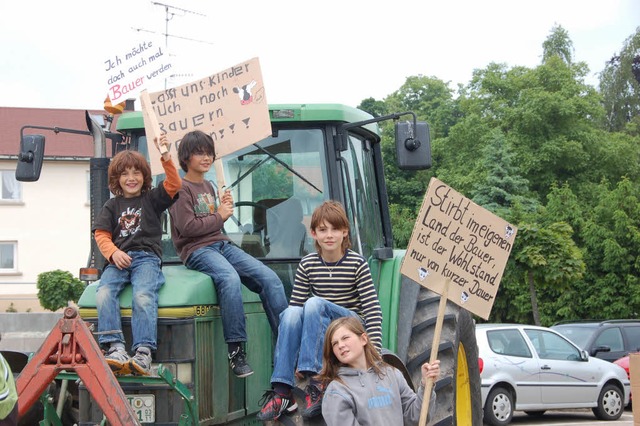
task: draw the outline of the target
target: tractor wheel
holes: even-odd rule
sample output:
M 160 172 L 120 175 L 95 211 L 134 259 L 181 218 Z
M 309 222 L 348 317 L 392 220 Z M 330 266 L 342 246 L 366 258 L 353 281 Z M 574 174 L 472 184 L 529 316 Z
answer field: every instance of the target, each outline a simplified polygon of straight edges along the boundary
M 435 412 L 430 413 L 430 425 L 477 426 L 481 426 L 483 416 L 478 358 L 478 351 L 475 335 L 475 324 L 469 312 L 448 301 L 445 311 L 437 356 L 441 363 L 442 378 L 437 381 L 434 386 L 437 401 Z M 421 380 L 420 368 L 422 364 L 430 359 L 440 299 L 439 295 L 404 277 L 402 285 L 409 288 L 412 284 L 420 288 L 413 290 L 415 308 L 411 325 L 410 335 L 406 344 L 405 363 L 416 389 Z M 402 302 L 407 303 L 407 292 Z M 399 339 L 399 346 L 403 343 Z

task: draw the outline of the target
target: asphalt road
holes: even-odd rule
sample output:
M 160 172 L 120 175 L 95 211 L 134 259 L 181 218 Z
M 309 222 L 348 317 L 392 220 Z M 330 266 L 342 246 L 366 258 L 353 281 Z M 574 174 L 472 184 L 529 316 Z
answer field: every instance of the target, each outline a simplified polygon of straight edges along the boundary
M 535 425 L 539 426 L 544 425 L 572 426 L 576 425 L 583 426 L 634 426 L 633 412 L 630 409 L 626 410 L 618 420 L 614 421 L 601 421 L 597 420 L 590 409 L 577 409 L 575 410 L 559 410 L 547 411 L 542 417 L 533 417 L 529 416 L 523 412 L 515 412 L 511 425 L 523 426 L 528 425 L 532 426 Z M 637 423 L 640 424 L 640 418 Z

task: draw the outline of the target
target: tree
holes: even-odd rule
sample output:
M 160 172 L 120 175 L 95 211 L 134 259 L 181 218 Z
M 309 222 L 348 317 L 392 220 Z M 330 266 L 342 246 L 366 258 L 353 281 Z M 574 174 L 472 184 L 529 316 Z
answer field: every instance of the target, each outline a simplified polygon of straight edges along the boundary
M 597 312 L 604 318 L 634 318 L 640 310 L 640 215 L 639 184 L 623 178 L 612 190 L 609 183 L 604 180 L 597 188 L 597 204 L 590 209 L 581 234 L 585 255 L 585 261 L 588 266 L 584 281 L 581 285 L 581 291 L 584 296 L 581 305 L 585 312 Z
M 453 92 L 445 82 L 435 77 L 417 76 L 409 76 L 400 88 L 385 99 L 386 111 L 394 112 L 413 111 L 420 119 L 429 122 L 431 135 L 434 139 L 445 136 L 450 128 L 457 120 L 459 113 L 456 109 L 456 104 L 453 100 Z
M 567 223 L 557 222 L 544 227 L 534 224 L 526 224 L 519 226 L 516 242 L 514 246 L 514 258 L 523 272 L 529 290 L 534 324 L 541 325 L 537 294 L 537 287 L 556 286 L 566 288 L 570 286 L 573 280 L 581 279 L 585 270 L 585 265 L 582 259 L 582 254 L 571 238 L 573 231 Z
M 372 116 L 377 117 L 383 116 L 388 114 L 386 105 L 384 101 L 379 101 L 372 98 L 367 98 L 362 101 L 358 107 L 358 108 L 371 114 Z
M 508 216 L 510 208 L 517 202 L 529 206 L 528 210 L 532 212 L 536 209 L 536 203 L 526 197 L 528 190 L 528 182 L 518 174 L 518 170 L 513 163 L 513 155 L 504 136 L 499 130 L 495 129 L 492 133 L 493 137 L 483 150 L 483 155 L 487 170 L 487 178 L 476 183 L 471 197 L 473 201 L 503 218 Z
M 384 104 L 369 98 L 362 101 L 360 107 L 375 115 L 382 115 L 394 112 L 412 111 L 416 114 L 418 120 L 427 121 L 430 126 L 431 140 L 447 132 L 449 127 L 455 120 L 455 105 L 452 99 L 452 94 L 446 83 L 433 77 L 419 76 L 409 77 L 400 89 L 384 99 Z M 392 123 L 380 123 L 383 136 L 381 146 L 382 154 L 384 161 L 392 225 L 394 232 L 394 242 L 397 247 L 406 247 L 410 234 L 406 224 L 414 223 L 428 184 L 433 174 L 429 171 L 401 171 L 396 166 L 396 156 Z
M 572 62 L 574 52 L 573 43 L 570 38 L 568 33 L 561 25 L 555 25 L 552 29 L 550 34 L 543 43 L 543 62 L 545 62 L 552 57 L 556 55 L 558 57 L 569 66 Z
M 85 286 L 83 282 L 76 278 L 68 271 L 55 270 L 52 271 L 40 273 L 37 278 L 38 299 L 44 308 L 51 311 L 55 311 L 67 306 L 69 301 L 77 302 L 84 291 Z
M 600 82 L 599 87 L 603 97 L 603 102 L 606 113 L 606 129 L 610 131 L 623 131 L 631 122 L 636 124 L 629 128 L 640 127 L 640 26 L 625 42 L 620 54 L 614 54 L 600 74 Z

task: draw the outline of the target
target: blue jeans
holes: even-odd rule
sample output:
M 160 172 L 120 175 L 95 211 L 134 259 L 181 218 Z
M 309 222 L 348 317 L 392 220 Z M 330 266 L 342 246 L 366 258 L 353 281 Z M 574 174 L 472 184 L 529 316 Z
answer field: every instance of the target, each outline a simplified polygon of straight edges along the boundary
M 311 297 L 305 303 L 303 307 L 295 306 L 290 306 L 281 314 L 279 332 L 274 355 L 274 369 L 271 379 L 271 383 L 283 383 L 294 387 L 296 364 L 298 370 L 316 373 L 321 371 L 323 360 L 323 348 L 325 332 L 331 322 L 338 318 L 348 316 L 360 317 L 354 312 L 350 310 L 319 297 Z
M 190 269 L 196 270 L 208 275 L 212 278 L 217 294 L 222 319 L 224 338 L 227 343 L 246 342 L 247 338 L 241 288 L 242 283 L 251 291 L 258 294 L 260 298 L 274 335 L 277 335 L 280 314 L 287 306 L 287 301 L 283 285 L 276 273 L 261 262 L 228 241 L 220 241 L 196 250 L 187 259 L 186 266 Z
M 153 350 L 157 349 L 158 291 L 165 281 L 161 268 L 161 259 L 155 254 L 142 251 L 131 251 L 127 253 L 132 259 L 130 267 L 120 270 L 114 265 L 110 264 L 105 268 L 96 291 L 96 305 L 98 313 L 98 332 L 115 331 L 112 333 L 99 335 L 98 340 L 101 345 L 117 342 L 125 343 L 124 337 L 122 333 L 119 296 L 127 284 L 131 283 L 133 289 L 132 306 L 132 317 L 131 321 L 133 341 L 132 350 L 134 351 L 140 346 L 147 346 Z

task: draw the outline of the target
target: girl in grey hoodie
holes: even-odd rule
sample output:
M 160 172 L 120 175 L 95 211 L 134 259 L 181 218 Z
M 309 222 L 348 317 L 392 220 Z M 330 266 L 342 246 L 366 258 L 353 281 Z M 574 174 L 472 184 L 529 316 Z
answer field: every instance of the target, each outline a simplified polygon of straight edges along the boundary
M 323 368 L 319 376 L 326 388 L 322 404 L 322 414 L 327 426 L 383 426 L 418 425 L 423 400 L 424 384 L 428 377 L 435 379 L 440 375 L 439 360 L 422 365 L 422 382 L 416 394 L 409 386 L 401 372 L 383 361 L 380 355 L 370 341 L 361 322 L 356 317 L 344 317 L 333 321 L 328 328 L 325 336 L 323 352 L 324 358 Z M 429 412 L 435 409 L 436 395 L 432 390 Z

